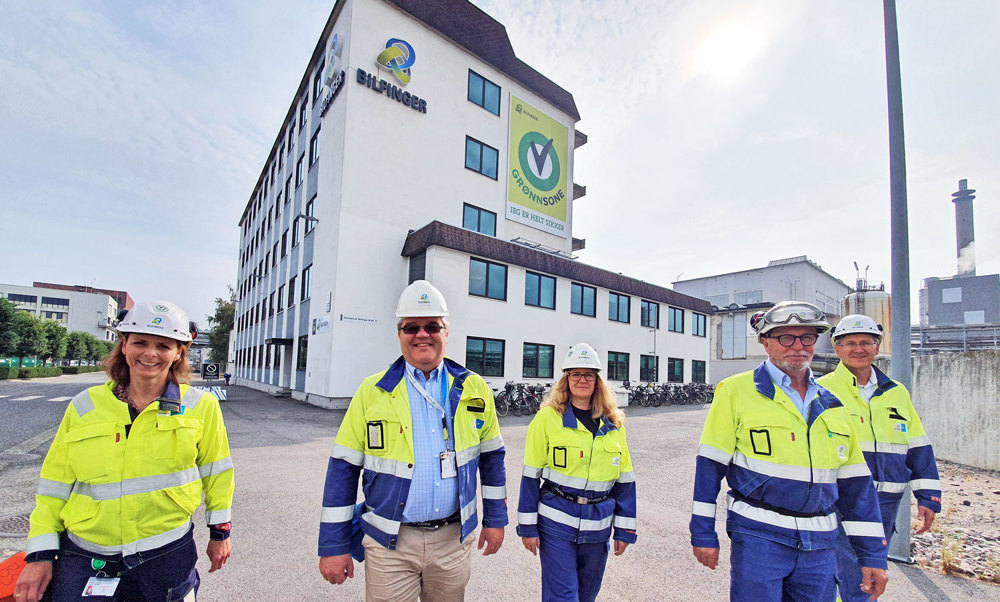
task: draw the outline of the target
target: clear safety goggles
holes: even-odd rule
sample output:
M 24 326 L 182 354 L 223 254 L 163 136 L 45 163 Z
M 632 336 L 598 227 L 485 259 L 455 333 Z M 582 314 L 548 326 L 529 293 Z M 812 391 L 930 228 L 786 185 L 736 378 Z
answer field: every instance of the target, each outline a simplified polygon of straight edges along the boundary
M 806 303 L 793 303 L 781 306 L 776 306 L 765 313 L 762 318 L 766 324 L 789 324 L 793 318 L 798 322 L 804 324 L 812 323 L 821 321 L 825 319 L 825 315 L 820 309 L 813 305 Z

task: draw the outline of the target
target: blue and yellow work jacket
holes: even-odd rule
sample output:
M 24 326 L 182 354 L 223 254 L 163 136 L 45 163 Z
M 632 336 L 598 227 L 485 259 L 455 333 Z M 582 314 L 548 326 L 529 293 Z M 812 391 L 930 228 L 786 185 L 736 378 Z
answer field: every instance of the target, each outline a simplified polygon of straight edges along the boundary
M 595 436 L 578 421 L 572 409 L 567 407 L 561 416 L 551 405 L 540 409 L 530 424 L 527 435 L 518 509 L 518 535 L 522 537 L 538 537 L 539 532 L 579 543 L 606 542 L 614 532 L 614 539 L 632 544 L 636 541 L 636 485 L 624 428 L 619 428 L 602 418 Z M 562 497 L 542 486 L 543 480 L 569 495 L 593 499 L 607 497 L 602 502 L 584 504 Z
M 59 550 L 62 531 L 74 544 L 95 554 L 128 556 L 162 547 L 186 535 L 191 528 L 191 517 L 205 496 L 207 525 L 230 522 L 234 487 L 233 462 L 218 400 L 206 390 L 170 383 L 163 395 L 131 420 L 128 406 L 113 395 L 113 381 L 77 394 L 69 404 L 43 463 L 27 546 L 27 553 Z M 131 423 L 127 438 L 124 427 Z
M 818 396 L 811 401 L 809 420 L 805 419 L 785 393 L 776 387 L 762 364 L 753 371 L 729 377 L 719 384 L 703 430 L 697 457 L 693 507 L 690 528 L 693 547 L 719 547 L 715 526 L 716 502 L 723 476 L 731 487 L 728 495 L 727 532 L 743 532 L 806 551 L 836 547 L 839 511 L 844 529 L 863 566 L 887 569 L 887 551 L 876 493 L 849 413 L 835 396 L 821 387 Z
M 405 377 L 405 361 L 401 356 L 388 370 L 366 378 L 353 397 L 336 436 L 326 476 L 318 549 L 322 557 L 349 554 L 352 550 L 352 520 L 355 509 L 358 477 L 363 471 L 362 488 L 365 502 L 360 519 L 361 530 L 386 548 L 395 549 L 412 475 L 414 459 L 411 414 Z M 479 525 L 477 509 L 477 470 L 482 479 L 483 527 L 504 527 L 507 523 L 504 450 L 491 389 L 481 377 L 446 357 L 444 366 L 449 382 L 449 403 L 454 431 L 462 541 Z
M 851 416 L 880 499 L 884 501 L 900 500 L 908 483 L 920 505 L 938 513 L 941 509 L 941 487 L 933 450 L 906 388 L 873 366 L 877 387 L 868 404 L 861 395 L 855 377 L 841 361 L 835 371 L 820 378 L 818 382 L 837 396 L 844 404 Z

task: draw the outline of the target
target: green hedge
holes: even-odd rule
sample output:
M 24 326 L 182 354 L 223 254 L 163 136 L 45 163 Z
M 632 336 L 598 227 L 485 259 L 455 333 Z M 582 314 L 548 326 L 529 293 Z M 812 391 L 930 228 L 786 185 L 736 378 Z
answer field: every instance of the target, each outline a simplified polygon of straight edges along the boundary
M 22 368 L 18 369 L 17 377 L 20 379 L 26 379 L 44 377 L 54 377 L 62 375 L 63 373 L 62 369 L 57 367 L 35 367 L 31 368 Z
M 14 366 L 0 366 L 0 380 L 5 380 L 13 378 L 17 378 L 19 368 Z
M 61 367 L 62 374 L 82 374 L 86 373 L 99 372 L 104 370 L 103 366 L 71 366 L 67 367 Z

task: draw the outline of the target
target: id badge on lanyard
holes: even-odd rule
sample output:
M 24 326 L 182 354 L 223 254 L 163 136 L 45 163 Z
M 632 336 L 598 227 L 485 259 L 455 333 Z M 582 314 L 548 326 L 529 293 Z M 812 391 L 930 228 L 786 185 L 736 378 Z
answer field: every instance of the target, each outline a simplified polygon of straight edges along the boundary
M 439 455 L 441 478 L 457 478 L 457 458 L 453 443 L 450 437 L 445 409 L 419 384 L 408 370 L 406 374 L 409 381 L 425 399 L 428 403 L 442 414 L 441 421 L 443 434 L 446 450 Z M 442 371 L 441 377 L 442 385 L 442 399 L 447 400 L 448 391 L 447 382 L 447 373 Z

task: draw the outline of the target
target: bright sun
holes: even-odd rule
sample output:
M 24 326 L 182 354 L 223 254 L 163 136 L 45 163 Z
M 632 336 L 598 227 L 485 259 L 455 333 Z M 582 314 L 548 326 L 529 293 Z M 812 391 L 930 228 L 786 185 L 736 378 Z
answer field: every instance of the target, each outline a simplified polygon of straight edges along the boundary
M 764 46 L 764 39 L 753 26 L 744 22 L 723 24 L 711 30 L 701 42 L 695 53 L 694 68 L 695 75 L 705 75 L 724 83 L 731 83 L 747 75 L 752 64 L 760 54 Z

